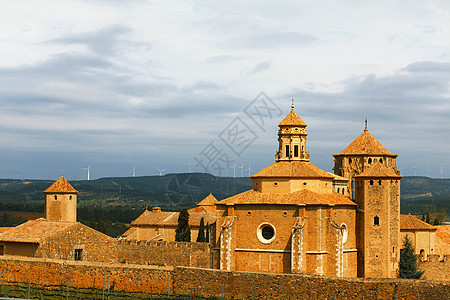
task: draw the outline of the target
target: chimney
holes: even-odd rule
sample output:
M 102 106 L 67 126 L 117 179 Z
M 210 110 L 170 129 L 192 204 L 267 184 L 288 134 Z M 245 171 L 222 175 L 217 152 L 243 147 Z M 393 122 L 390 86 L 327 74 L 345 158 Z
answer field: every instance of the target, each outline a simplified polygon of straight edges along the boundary
M 152 211 L 155 212 L 161 212 L 161 207 L 153 207 Z

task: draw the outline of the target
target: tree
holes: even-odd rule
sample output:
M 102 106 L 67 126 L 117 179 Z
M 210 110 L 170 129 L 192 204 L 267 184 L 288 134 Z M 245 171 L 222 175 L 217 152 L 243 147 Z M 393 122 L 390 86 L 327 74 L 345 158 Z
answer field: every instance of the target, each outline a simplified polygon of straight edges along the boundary
M 202 217 L 200 221 L 200 224 L 197 238 L 196 242 L 204 242 L 206 241 L 205 236 L 205 231 L 204 218 Z
M 425 222 L 426 222 L 430 224 L 431 224 L 430 214 L 427 210 L 426 217 Z
M 188 209 L 182 209 L 179 214 L 178 221 L 178 225 L 176 230 L 175 241 L 179 242 L 182 241 L 190 242 L 191 240 L 191 234 L 189 226 L 189 214 L 187 210 Z
M 210 239 L 209 226 L 209 222 L 208 222 L 206 227 L 205 242 L 208 243 L 209 243 Z
M 408 236 L 405 236 L 402 249 L 400 249 L 400 260 L 399 264 L 398 277 L 400 278 L 415 279 L 419 279 L 423 275 L 424 271 L 417 271 L 417 257 L 414 253 L 414 248 L 411 241 Z
M 440 222 L 438 217 L 437 216 L 434 220 L 433 225 L 434 225 L 437 226 L 435 225 L 440 225 Z

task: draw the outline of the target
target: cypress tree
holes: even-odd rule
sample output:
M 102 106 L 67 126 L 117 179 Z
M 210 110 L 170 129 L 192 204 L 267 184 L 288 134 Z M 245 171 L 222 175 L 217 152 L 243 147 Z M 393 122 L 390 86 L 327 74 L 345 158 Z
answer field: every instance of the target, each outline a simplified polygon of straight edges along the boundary
M 425 271 L 417 271 L 417 257 L 414 253 L 414 248 L 410 239 L 406 235 L 403 241 L 403 247 L 400 251 L 400 258 L 398 274 L 398 278 L 415 279 L 419 279 Z
M 428 213 L 427 211 L 426 216 L 425 222 L 429 223 L 430 225 L 431 223 L 431 221 L 429 211 Z
M 202 217 L 200 221 L 200 224 L 197 238 L 196 242 L 205 242 L 205 231 L 204 218 Z
M 205 242 L 208 243 L 209 243 L 210 239 L 209 227 L 209 223 L 208 222 L 206 227 Z
M 179 242 L 183 241 L 190 242 L 191 240 L 191 234 L 189 224 L 189 214 L 187 210 L 188 209 L 182 209 L 179 214 L 178 221 L 178 225 L 176 230 L 175 241 Z

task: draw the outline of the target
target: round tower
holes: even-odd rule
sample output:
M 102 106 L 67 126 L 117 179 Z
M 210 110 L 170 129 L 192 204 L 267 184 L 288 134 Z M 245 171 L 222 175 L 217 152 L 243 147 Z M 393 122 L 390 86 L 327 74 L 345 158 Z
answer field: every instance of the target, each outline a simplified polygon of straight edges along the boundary
M 45 217 L 48 221 L 65 222 L 77 222 L 77 192 L 63 176 L 62 176 L 48 188 L 44 191 L 45 195 Z

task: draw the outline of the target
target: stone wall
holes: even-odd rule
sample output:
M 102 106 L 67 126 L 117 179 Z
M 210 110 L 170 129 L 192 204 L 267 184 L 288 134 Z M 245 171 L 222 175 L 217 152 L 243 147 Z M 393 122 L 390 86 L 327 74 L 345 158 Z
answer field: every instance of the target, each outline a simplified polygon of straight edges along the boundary
M 423 277 L 428 280 L 437 280 L 450 281 L 450 255 L 444 255 L 442 261 L 439 256 L 440 255 L 434 254 L 436 255 L 428 255 L 427 260 L 422 262 L 419 259 L 418 264 L 419 270 L 425 271 Z
M 151 242 L 145 241 L 141 241 L 119 240 L 116 244 L 116 262 L 122 263 L 123 262 L 134 264 L 158 265 L 173 266 L 187 266 L 205 268 L 210 268 L 210 251 L 209 244 L 205 243 L 170 242 L 164 241 Z
M 102 288 L 105 281 L 109 280 L 111 286 L 116 290 L 132 292 L 138 290 L 147 293 L 156 293 L 167 294 L 168 288 L 171 294 L 184 294 L 188 295 L 192 292 L 200 296 L 208 297 L 212 296 L 221 297 L 223 293 L 225 299 L 263 299 L 405 299 L 450 299 L 450 283 L 438 281 L 388 279 L 348 279 L 320 276 L 222 271 L 218 270 L 183 267 L 164 267 L 122 264 L 96 263 L 54 260 L 35 258 L 23 258 L 3 256 L 0 260 L 0 270 L 5 281 L 19 281 L 46 284 L 66 284 L 70 281 L 70 286 Z

